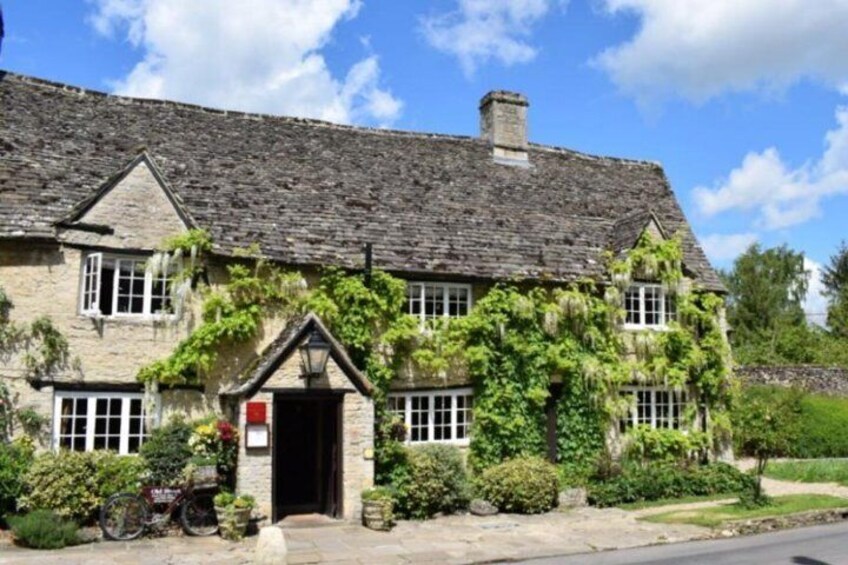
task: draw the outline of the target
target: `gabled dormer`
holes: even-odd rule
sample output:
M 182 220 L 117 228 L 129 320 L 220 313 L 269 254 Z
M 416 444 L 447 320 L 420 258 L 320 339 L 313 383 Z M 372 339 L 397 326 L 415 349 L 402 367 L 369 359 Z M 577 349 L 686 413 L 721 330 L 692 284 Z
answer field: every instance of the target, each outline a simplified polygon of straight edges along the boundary
M 168 184 L 152 158 L 147 152 L 143 152 L 110 178 L 89 198 L 78 204 L 71 213 L 57 224 L 59 239 L 67 243 L 105 248 L 129 250 L 154 250 L 165 238 L 183 233 L 193 226 L 193 222 L 185 211 L 181 201 Z
M 94 195 L 79 204 L 69 216 L 57 225 L 59 237 L 65 244 L 82 249 L 79 309 L 80 314 L 96 317 L 158 317 L 171 315 L 173 311 L 171 282 L 179 265 L 171 264 L 161 268 L 152 268 L 149 260 L 154 250 L 167 238 L 184 233 L 192 227 L 193 223 L 151 157 L 146 153 L 142 153 L 103 184 Z

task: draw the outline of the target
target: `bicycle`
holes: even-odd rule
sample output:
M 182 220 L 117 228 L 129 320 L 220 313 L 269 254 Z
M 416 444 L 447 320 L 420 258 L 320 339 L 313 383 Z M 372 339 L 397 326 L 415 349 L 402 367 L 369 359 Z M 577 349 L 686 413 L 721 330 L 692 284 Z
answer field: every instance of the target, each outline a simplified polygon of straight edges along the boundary
M 148 529 L 161 526 L 169 522 L 174 511 L 180 509 L 179 518 L 181 526 L 187 534 L 197 536 L 210 536 L 218 532 L 218 526 L 213 500 L 217 485 L 197 487 L 190 483 L 177 487 L 155 486 L 142 487 L 141 493 L 120 493 L 110 496 L 100 510 L 99 523 L 105 538 L 116 541 L 127 541 L 136 539 Z

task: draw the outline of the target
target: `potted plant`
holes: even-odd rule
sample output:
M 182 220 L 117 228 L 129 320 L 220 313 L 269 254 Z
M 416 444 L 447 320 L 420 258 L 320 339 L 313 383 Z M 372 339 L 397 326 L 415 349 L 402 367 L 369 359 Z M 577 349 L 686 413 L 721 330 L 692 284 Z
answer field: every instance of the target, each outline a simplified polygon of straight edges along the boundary
M 196 455 L 190 458 L 185 470 L 186 479 L 196 487 L 213 486 L 218 483 L 217 463 L 215 457 Z
M 390 490 L 385 487 L 375 487 L 363 491 L 362 496 L 363 507 L 362 512 L 363 525 L 372 530 L 385 531 L 390 530 L 394 523 L 394 515 L 393 511 L 394 503 L 394 499 Z
M 251 516 L 251 512 L 255 505 L 255 499 L 249 495 L 236 495 L 230 492 L 220 492 L 213 499 L 221 536 L 226 539 L 234 541 L 240 540 L 244 536 Z

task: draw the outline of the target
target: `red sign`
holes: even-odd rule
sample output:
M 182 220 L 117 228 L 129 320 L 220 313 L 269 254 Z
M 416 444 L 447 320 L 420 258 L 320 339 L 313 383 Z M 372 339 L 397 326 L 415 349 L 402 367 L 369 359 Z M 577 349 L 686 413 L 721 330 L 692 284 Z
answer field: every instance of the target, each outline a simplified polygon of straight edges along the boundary
M 266 423 L 266 408 L 267 404 L 264 402 L 248 402 L 246 409 L 247 424 L 261 424 Z

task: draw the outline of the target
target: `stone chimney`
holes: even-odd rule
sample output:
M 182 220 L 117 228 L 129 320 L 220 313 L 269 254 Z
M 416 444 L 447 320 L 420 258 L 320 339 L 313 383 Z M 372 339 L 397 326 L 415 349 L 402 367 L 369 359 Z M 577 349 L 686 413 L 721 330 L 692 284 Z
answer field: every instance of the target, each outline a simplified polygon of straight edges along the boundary
M 491 144 L 495 161 L 507 164 L 528 165 L 526 116 L 529 103 L 524 95 L 517 93 L 505 91 L 491 91 L 481 99 L 480 106 L 481 136 Z

